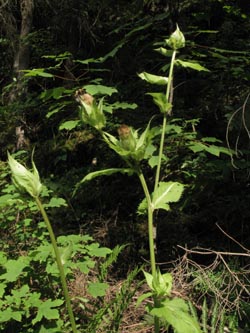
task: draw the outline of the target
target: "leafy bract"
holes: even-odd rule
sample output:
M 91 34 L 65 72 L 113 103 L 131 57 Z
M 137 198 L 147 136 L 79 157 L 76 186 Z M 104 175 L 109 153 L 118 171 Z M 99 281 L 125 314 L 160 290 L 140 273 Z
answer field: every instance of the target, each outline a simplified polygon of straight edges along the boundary
M 172 276 L 170 273 L 160 274 L 162 273 L 158 270 L 153 278 L 153 275 L 147 272 L 143 271 L 147 284 L 149 287 L 153 292 L 153 294 L 161 297 L 162 296 L 169 296 L 171 292 L 172 286 Z
M 165 48 L 161 47 L 156 49 L 155 50 L 155 51 L 160 53 L 161 54 L 165 56 L 171 57 L 173 53 L 173 50 L 169 50 Z
M 153 194 L 152 205 L 153 209 L 164 209 L 168 211 L 170 209 L 169 204 L 171 202 L 177 202 L 180 198 L 184 189 L 184 185 L 180 183 L 176 182 L 160 182 L 158 187 L 154 193 Z
M 170 111 L 172 107 L 172 104 L 168 102 L 166 95 L 162 93 L 147 93 L 147 95 L 149 95 L 153 97 L 153 100 L 154 102 L 159 108 L 162 113 L 166 113 Z
M 167 85 L 168 81 L 168 78 L 166 77 L 155 75 L 145 72 L 141 72 L 143 73 L 138 74 L 139 77 L 144 80 L 151 84 L 163 85 Z
M 137 209 L 138 216 L 139 215 L 145 215 L 147 211 L 148 207 L 147 199 L 145 197 L 140 203 Z
M 146 128 L 139 137 L 139 130 L 134 130 L 131 128 L 129 128 L 130 133 L 130 137 L 133 141 L 133 145 L 125 145 L 125 140 L 119 140 L 115 137 L 107 132 L 103 132 L 103 137 L 108 146 L 112 149 L 126 161 L 133 161 L 137 163 L 141 161 L 145 158 L 146 150 L 151 140 L 151 134 L 149 130 L 150 128 L 150 121 Z

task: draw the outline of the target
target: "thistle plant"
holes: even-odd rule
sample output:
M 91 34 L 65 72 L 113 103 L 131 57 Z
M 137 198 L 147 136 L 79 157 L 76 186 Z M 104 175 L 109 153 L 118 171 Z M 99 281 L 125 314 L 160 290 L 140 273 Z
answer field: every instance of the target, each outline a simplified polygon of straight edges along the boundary
M 156 50 L 165 56 L 171 56 L 171 60 L 170 64 L 168 77 L 155 75 L 145 72 L 139 74 L 139 77 L 151 84 L 162 86 L 165 88 L 165 92 L 158 92 L 150 93 L 162 116 L 161 135 L 154 181 L 154 189 L 151 194 L 148 184 L 143 173 L 142 161 L 148 158 L 147 149 L 153 146 L 154 133 L 150 129 L 150 121 L 142 133 L 125 124 L 121 125 L 118 129 L 118 138 L 104 130 L 105 124 L 103 109 L 103 99 L 97 104 L 95 100 L 87 96 L 85 92 L 80 97 L 78 93 L 76 99 L 81 104 L 80 109 L 82 121 L 98 130 L 101 136 L 108 146 L 113 150 L 125 161 L 127 168 L 115 168 L 102 170 L 93 172 L 84 177 L 78 186 L 82 183 L 102 175 L 110 175 L 116 172 L 131 174 L 136 174 L 140 181 L 145 197 L 143 201 L 139 206 L 139 211 L 146 212 L 148 221 L 148 235 L 150 258 L 151 272 L 144 272 L 147 283 L 151 291 L 140 298 L 139 302 L 149 297 L 153 297 L 153 305 L 148 305 L 147 309 L 154 318 L 154 329 L 155 333 L 159 333 L 160 327 L 160 319 L 165 322 L 167 326 L 171 325 L 177 333 L 196 333 L 200 332 L 199 324 L 196 320 L 189 312 L 189 308 L 185 301 L 179 298 L 171 298 L 172 280 L 172 276 L 168 273 L 162 274 L 157 266 L 156 261 L 154 230 L 154 214 L 159 209 L 170 210 L 170 202 L 177 202 L 180 198 L 185 186 L 177 182 L 161 182 L 161 171 L 167 121 L 172 109 L 172 90 L 174 67 L 176 65 L 181 65 L 199 70 L 205 70 L 198 64 L 180 61 L 175 60 L 179 49 L 185 46 L 185 39 L 183 34 L 177 25 L 176 31 L 165 42 L 168 49 L 162 47 Z
M 71 328 L 73 333 L 77 333 L 77 330 L 74 315 L 72 310 L 71 303 L 66 280 L 64 269 L 60 254 L 52 227 L 50 221 L 41 201 L 40 196 L 42 189 L 42 183 L 41 185 L 39 174 L 32 157 L 32 166 L 34 170 L 30 171 L 25 167 L 17 161 L 8 153 L 8 162 L 11 170 L 12 176 L 12 180 L 14 184 L 19 191 L 23 193 L 28 193 L 35 201 L 41 213 L 49 233 L 50 238 L 51 242 L 54 252 L 58 268 L 62 286 L 64 296 L 67 310 L 71 324 Z

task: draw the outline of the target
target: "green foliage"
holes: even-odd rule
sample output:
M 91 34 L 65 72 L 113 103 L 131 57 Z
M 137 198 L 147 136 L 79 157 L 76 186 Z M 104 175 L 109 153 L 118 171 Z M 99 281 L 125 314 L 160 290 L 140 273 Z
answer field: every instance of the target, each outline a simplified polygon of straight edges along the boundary
M 99 309 L 86 329 L 86 332 L 91 333 L 94 329 L 98 329 L 104 332 L 110 332 L 115 333 L 120 331 L 120 326 L 122 322 L 123 317 L 126 311 L 129 307 L 133 301 L 135 294 L 142 285 L 142 281 L 136 281 L 137 276 L 140 272 L 140 269 L 136 268 L 130 272 L 124 281 L 120 282 L 121 284 L 119 290 L 115 292 L 115 293 L 109 303 L 104 303 L 102 308 Z
M 90 181 L 97 177 L 103 176 L 107 176 L 112 175 L 116 173 L 119 173 L 131 175 L 133 172 L 133 170 L 132 169 L 124 168 L 114 168 L 110 169 L 106 169 L 93 172 L 92 172 L 88 174 L 77 184 L 76 185 L 76 192 L 80 185 L 87 181 Z
M 169 76 L 167 80 L 144 72 L 138 76 L 151 83 L 167 85 L 166 94 L 158 93 L 150 93 L 153 97 L 155 103 L 163 114 L 163 123 L 161 133 L 160 146 L 157 161 L 157 168 L 154 183 L 154 192 L 150 194 L 148 186 L 144 176 L 141 164 L 142 160 L 149 157 L 148 150 L 154 151 L 151 143 L 154 136 L 150 130 L 150 120 L 141 136 L 138 135 L 138 130 L 134 130 L 130 127 L 126 125 L 122 125 L 118 128 L 119 140 L 115 137 L 107 132 L 103 132 L 103 128 L 107 124 L 101 106 L 96 104 L 94 98 L 90 95 L 85 93 L 77 96 L 78 101 L 82 106 L 82 111 L 84 115 L 82 118 L 83 123 L 90 125 L 98 130 L 100 134 L 109 147 L 117 153 L 126 163 L 130 167 L 131 171 L 137 175 L 141 183 L 145 195 L 145 199 L 139 209 L 147 211 L 150 255 L 150 261 L 152 274 L 145 272 L 147 283 L 152 292 L 144 294 L 140 300 L 153 296 L 154 303 L 149 312 L 152 313 L 155 319 L 154 328 L 155 333 L 159 333 L 159 318 L 162 318 L 179 333 L 184 333 L 185 330 L 191 331 L 200 332 L 199 325 L 195 318 L 189 315 L 187 304 L 182 300 L 169 299 L 172 284 L 171 275 L 167 273 L 162 275 L 156 268 L 153 228 L 154 211 L 160 209 L 170 210 L 169 202 L 178 202 L 181 196 L 184 188 L 182 184 L 175 182 L 169 182 L 165 183 L 160 181 L 160 173 L 162 165 L 163 148 L 165 140 L 167 117 L 172 107 L 170 100 L 170 93 L 173 77 L 173 71 L 177 49 L 184 47 L 185 43 L 185 39 L 178 27 L 166 42 L 174 51 L 173 52 L 170 65 Z M 114 173 L 114 169 L 107 169 L 97 173 L 91 173 L 87 179 L 91 179 L 98 175 L 109 175 Z M 97 120 L 100 115 L 101 121 Z
M 155 75 L 145 72 L 143 72 L 138 75 L 141 79 L 142 79 L 148 82 L 148 83 L 160 85 L 167 85 L 168 81 L 168 78 L 166 77 Z
M 209 72 L 209 70 L 199 64 L 200 63 L 194 62 L 183 61 L 179 59 L 175 61 L 176 65 L 179 65 L 185 68 L 190 68 L 194 70 L 201 71 L 205 71 Z
M 187 40 L 178 31 L 168 43 L 174 48 L 187 45 L 181 50 L 182 54 L 175 62 L 174 103 L 169 102 L 164 92 L 152 92 L 151 96 L 163 115 L 173 113 L 176 120 L 168 118 L 163 154 L 159 159 L 158 150 L 161 131 L 157 116 L 154 120 L 155 128 L 150 128 L 151 142 L 147 147 L 140 164 L 149 178 L 150 200 L 156 192 L 152 179 L 152 171 L 162 162 L 162 177 L 167 176 L 167 181 L 185 183 L 185 192 L 180 203 L 170 208 L 181 208 L 171 222 L 176 224 L 183 220 L 192 230 L 188 242 L 196 242 L 195 237 L 198 232 L 199 241 L 218 246 L 217 239 L 213 237 L 214 223 L 218 220 L 239 239 L 248 243 L 249 197 L 247 186 L 249 159 L 247 110 L 245 100 L 249 87 L 249 42 L 246 37 L 249 30 L 249 9 L 245 0 L 233 3 L 229 1 L 169 1 L 166 8 L 163 1 L 132 1 L 128 7 L 127 1 L 66 1 L 54 4 L 38 1 L 35 5 L 33 30 L 28 39 L 31 49 L 30 68 L 23 72 L 24 91 L 17 95 L 19 101 L 12 103 L 9 99 L 9 94 L 17 85 L 12 71 L 15 48 L 21 16 L 13 1 L 7 1 L 3 9 L 0 48 L 1 52 L 0 83 L 3 92 L 0 109 L 0 158 L 5 161 L 7 149 L 12 152 L 16 150 L 15 127 L 22 125 L 31 144 L 37 146 L 37 162 L 41 172 L 56 190 L 57 199 L 44 198 L 46 208 L 54 218 L 61 232 L 68 232 L 68 228 L 76 229 L 76 221 L 87 225 L 95 218 L 86 215 L 84 209 L 87 205 L 90 214 L 100 206 L 103 215 L 109 214 L 106 197 L 99 194 L 108 187 L 105 179 L 95 180 L 97 176 L 119 172 L 132 173 L 131 165 L 125 169 L 105 148 L 103 142 L 96 146 L 96 131 L 80 122 L 72 95 L 79 88 L 85 88 L 87 93 L 94 95 L 97 101 L 104 95 L 103 109 L 107 121 L 105 130 L 115 138 L 114 143 L 120 143 L 113 133 L 118 124 L 131 122 L 135 128 L 144 126 L 155 111 L 143 95 L 145 81 L 166 84 L 168 79 L 165 74 L 169 67 L 165 60 L 173 55 L 173 51 L 166 48 L 166 34 L 175 30 L 175 23 L 179 21 Z M 30 245 L 47 239 L 44 223 L 40 222 L 36 205 L 30 201 L 26 203 L 20 195 L 13 193 L 13 187 L 7 184 L 6 168 L 1 161 L 0 185 L 3 189 L 0 199 L 0 219 L 3 232 L 2 248 L 10 254 L 9 260 L 17 260 L 19 253 L 25 253 Z M 88 187 L 88 196 L 82 196 L 79 190 L 71 202 L 72 184 L 95 178 L 93 185 Z M 131 221 L 133 207 L 129 199 L 120 217 L 125 220 L 125 213 Z M 229 145 L 237 149 L 237 154 L 224 147 L 226 124 L 228 120 Z M 61 258 L 67 258 L 72 250 L 70 243 L 61 248 Z M 114 194 L 128 186 L 112 182 Z M 93 156 L 97 156 L 99 171 L 93 170 L 91 163 Z M 61 332 L 61 328 L 48 327 L 48 323 L 40 330 Z M 123 161 L 131 163 L 131 157 L 126 150 Z M 140 83 L 134 73 L 142 73 L 144 82 Z M 125 102 L 115 101 L 117 91 Z M 134 194 L 139 203 L 141 199 L 136 188 Z M 66 200 L 73 207 L 64 210 Z M 28 266 L 18 276 L 23 279 Z M 170 207 L 166 199 L 160 206 Z M 159 54 L 152 54 L 152 48 L 157 48 Z M 182 242 L 178 233 L 175 243 Z M 234 169 L 230 164 L 228 156 L 232 158 Z M 219 242 L 220 246 L 232 246 L 225 243 Z M 243 105 L 242 111 L 234 114 Z M 61 204 L 61 210 L 54 209 Z M 162 246 L 157 253 L 164 251 Z M 200 118 L 199 122 L 192 118 Z M 64 199 L 59 199 L 62 193 Z
M 210 301 L 210 306 L 208 307 L 207 301 L 206 297 L 204 297 L 200 316 L 201 326 L 204 333 L 212 332 L 215 333 L 223 333 L 226 329 L 230 329 L 233 333 L 237 333 L 239 325 L 236 313 L 227 313 L 227 310 L 219 307 L 219 304 L 214 300 Z M 198 319 L 198 314 L 196 310 L 190 302 L 190 308 L 192 312 Z
M 38 197 L 41 192 L 42 188 L 42 184 L 41 184 L 38 172 L 34 163 L 33 158 L 32 159 L 32 165 L 33 169 L 32 172 L 26 169 L 23 165 L 18 162 L 8 153 L 8 162 L 12 172 L 12 180 L 14 184 L 18 189 L 19 191 L 23 192 L 27 192 L 33 197 Z
M 46 327 L 47 331 L 53 332 L 53 330 L 64 331 L 64 325 L 66 325 L 67 319 L 62 313 L 64 301 L 60 291 L 58 293 L 58 282 L 61 277 L 61 272 L 58 268 L 55 262 L 55 254 L 52 246 L 48 241 L 47 234 L 44 230 L 44 223 L 39 223 L 34 227 L 39 238 L 34 238 L 35 241 L 25 247 L 21 256 L 17 249 L 12 255 L 6 254 L 10 250 L 6 246 L 6 253 L 2 250 L 0 258 L 1 266 L 0 285 L 1 299 L 0 306 L 1 312 L 0 325 L 1 329 L 6 329 L 15 323 L 19 323 L 20 329 L 27 327 L 30 331 L 33 325 L 35 330 L 40 327 Z M 113 252 L 109 249 L 101 246 L 97 243 L 93 241 L 93 238 L 87 235 L 70 235 L 58 237 L 57 241 L 58 247 L 58 254 L 63 267 L 64 273 L 70 281 L 74 281 L 76 272 L 81 272 L 87 276 L 91 272 L 95 269 L 97 274 L 97 262 L 105 261 L 105 258 Z M 89 281 L 86 287 L 89 297 L 93 299 L 105 296 L 108 284 L 97 279 L 97 281 Z M 65 200 L 61 198 L 53 198 L 43 207 L 50 208 L 65 206 Z M 11 207 L 15 194 L 12 195 L 13 188 L 7 185 L 9 196 L 2 201 L 2 207 Z M 113 257 L 110 257 L 108 261 L 111 265 L 116 259 L 118 254 L 117 250 Z M 30 242 L 36 233 L 32 232 L 26 235 L 28 242 Z M 20 234 L 16 234 L 17 241 L 23 241 Z M 30 226 L 32 219 L 27 219 L 26 226 Z M 53 323 L 54 327 L 51 331 L 47 325 Z M 106 264 L 102 275 L 104 278 L 104 271 L 107 272 L 108 264 Z M 42 209 L 44 219 L 46 223 L 47 217 Z M 26 207 L 32 207 L 27 199 Z M 46 189 L 44 189 L 41 195 L 46 195 Z M 48 230 L 51 238 L 51 232 L 49 228 Z M 25 204 L 21 199 L 20 203 Z M 31 216 L 32 210 L 29 211 Z
M 189 314 L 189 310 L 188 306 L 183 299 L 176 298 L 174 299 L 168 299 L 162 302 L 160 306 L 153 309 L 149 312 L 153 315 L 164 319 L 169 324 L 174 328 L 177 333 L 184 333 L 201 332 L 199 325 L 195 319 Z
M 198 322 L 194 316 L 190 313 L 188 305 L 183 299 L 179 298 L 171 298 L 172 284 L 172 276 L 168 273 L 162 274 L 158 270 L 156 276 L 154 276 L 146 272 L 144 272 L 148 287 L 153 291 L 141 296 L 138 300 L 139 303 L 150 296 L 157 296 L 157 302 L 154 306 L 150 305 L 147 306 L 147 309 L 150 314 L 164 321 L 167 328 L 170 324 L 174 329 L 177 333 L 194 332 L 201 332 Z
M 179 201 L 183 191 L 184 191 L 184 185 L 180 183 L 176 182 L 160 182 L 158 187 L 154 193 L 153 191 L 152 198 L 152 209 L 163 209 L 167 211 L 170 210 L 169 202 L 170 203 Z M 146 200 L 144 199 L 141 203 L 138 208 L 138 213 L 141 214 L 145 214 L 147 206 Z
M 166 182 L 160 182 L 155 192 L 153 193 L 152 200 L 153 209 L 162 209 L 169 210 L 170 208 L 168 204 L 170 202 L 175 202 L 179 201 L 180 198 L 185 187 L 181 184 L 176 182 L 170 182 L 164 183 Z
M 16 259 L 8 259 L 5 253 L 1 251 L 1 273 L 0 277 L 1 305 L 1 324 L 2 329 L 12 321 L 16 321 L 32 325 L 46 325 L 46 322 L 52 322 L 56 323 L 61 316 L 62 306 L 64 302 L 60 295 L 56 291 L 58 283 L 59 273 L 55 264 L 52 246 L 44 239 L 42 245 L 32 246 L 32 249 Z M 58 237 L 58 242 L 61 255 L 64 265 L 64 269 L 69 281 L 74 281 L 74 273 L 81 270 L 86 276 L 95 269 L 97 270 L 98 265 L 105 262 L 105 257 L 112 255 L 112 250 L 101 247 L 89 236 L 69 235 Z M 101 297 L 105 295 L 108 284 L 103 282 L 91 282 L 91 279 L 88 283 L 88 289 L 89 297 Z M 69 250 L 69 244 L 72 245 L 69 252 L 66 256 L 64 252 Z M 114 259 L 109 261 L 110 266 Z M 105 265 L 107 270 L 109 265 Z M 47 287 L 44 282 L 47 281 Z M 58 299 L 52 300 L 56 297 Z M 33 326 L 26 326 L 31 328 Z

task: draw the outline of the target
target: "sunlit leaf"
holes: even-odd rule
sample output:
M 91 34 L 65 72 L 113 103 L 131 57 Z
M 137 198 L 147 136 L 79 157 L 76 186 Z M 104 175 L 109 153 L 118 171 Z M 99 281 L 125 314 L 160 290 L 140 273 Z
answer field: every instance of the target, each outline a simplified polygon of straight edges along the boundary
M 200 139 L 202 140 L 200 141 L 205 142 L 212 142 L 212 143 L 216 142 L 220 142 L 221 144 L 222 141 L 214 137 L 204 137 Z
M 98 84 L 96 85 L 88 85 L 84 86 L 84 88 L 88 94 L 93 95 L 93 96 L 97 94 L 103 95 L 107 95 L 111 96 L 112 94 L 117 92 L 117 89 L 112 87 L 105 86 L 103 85 Z
M 151 84 L 163 85 L 167 85 L 168 81 L 168 77 L 165 77 L 151 74 L 146 72 L 141 72 L 143 73 L 138 74 L 139 77 L 144 80 Z
M 36 317 L 32 320 L 32 324 L 34 325 L 38 322 L 39 322 L 44 318 L 50 320 L 54 319 L 58 319 L 60 317 L 59 310 L 54 308 L 57 307 L 58 307 L 63 304 L 63 300 L 57 299 L 58 300 L 53 300 L 49 299 L 41 303 L 37 310 L 38 310 Z
M 97 177 L 102 176 L 107 176 L 111 175 L 115 173 L 121 173 L 130 174 L 134 172 L 130 169 L 126 168 L 111 168 L 109 169 L 101 170 L 89 173 L 89 174 L 84 177 L 80 183 L 82 183 L 86 181 L 89 181 Z
M 205 151 L 217 157 L 218 157 L 223 153 L 230 156 L 233 154 L 233 151 L 225 147 L 223 147 L 212 145 L 205 144 L 201 142 L 197 142 L 190 145 L 189 148 L 190 149 L 195 153 L 202 152 L 200 151 Z
M 9 282 L 13 282 L 17 280 L 17 278 L 23 273 L 24 267 L 25 269 L 28 265 L 29 267 L 29 258 L 27 257 L 19 257 L 17 260 L 11 259 L 7 261 L 4 267 L 6 269 L 6 273 L 0 275 L 0 280 L 5 280 Z
M 59 130 L 71 130 L 75 128 L 79 125 L 80 125 L 80 121 L 78 120 L 72 120 L 64 122 L 59 126 Z
M 48 207 L 52 208 L 56 207 L 67 206 L 67 204 L 65 200 L 66 199 L 61 198 L 53 197 L 48 204 L 44 204 L 44 208 L 45 207 L 49 208 Z
M 88 291 L 94 298 L 98 297 L 105 296 L 107 290 L 109 286 L 107 283 L 93 282 L 94 283 L 89 283 L 88 287 Z
M 112 252 L 112 250 L 108 248 L 104 247 L 99 247 L 101 246 L 97 243 L 93 243 L 91 244 L 86 246 L 86 250 L 87 249 L 90 256 L 101 257 L 105 257 Z
M 163 209 L 168 210 L 170 209 L 169 204 L 169 203 L 173 202 L 177 202 L 180 198 L 182 194 L 184 189 L 184 185 L 180 183 L 176 182 L 160 182 L 158 187 L 154 193 L 153 194 L 152 204 L 154 209 Z
M 90 260 L 86 260 L 82 262 L 77 262 L 76 267 L 77 265 L 77 267 L 82 273 L 87 274 L 88 274 L 91 268 L 94 268 L 95 264 L 94 261 Z
M 143 271 L 147 284 L 152 291 L 153 288 L 153 275 L 143 270 Z
M 148 164 L 149 164 L 151 168 L 153 168 L 158 165 L 159 160 L 159 156 L 157 155 L 155 156 L 151 156 L 149 160 L 148 159 Z
M 147 211 L 148 206 L 146 198 L 144 198 L 139 205 L 137 209 L 137 213 L 140 215 L 144 215 L 148 212 Z
M 179 59 L 174 62 L 176 63 L 174 64 L 179 65 L 185 68 L 189 68 L 199 71 L 205 71 L 209 72 L 209 70 L 198 63 L 197 62 L 193 62 L 183 61 Z
M 45 69 L 43 68 L 37 68 L 39 69 L 24 70 L 22 71 L 26 73 L 25 74 L 24 76 L 30 77 L 34 76 L 38 76 L 42 77 L 51 78 L 55 76 L 50 73 L 45 72 Z
M 74 192 L 74 195 L 78 189 L 80 185 L 87 181 L 93 180 L 94 178 L 102 176 L 107 176 L 111 175 L 115 173 L 123 173 L 131 175 L 133 172 L 133 170 L 128 168 L 109 168 L 111 169 L 106 169 L 93 172 L 90 173 L 85 176 L 81 181 L 76 184 L 76 188 Z
M 185 301 L 179 298 L 175 298 L 173 299 L 167 299 L 162 302 L 162 306 L 157 308 L 157 307 L 153 308 L 150 312 L 153 316 L 156 316 L 160 318 L 164 318 L 174 329 L 176 333 L 201 333 L 199 325 L 195 318 L 189 314 L 189 308 Z

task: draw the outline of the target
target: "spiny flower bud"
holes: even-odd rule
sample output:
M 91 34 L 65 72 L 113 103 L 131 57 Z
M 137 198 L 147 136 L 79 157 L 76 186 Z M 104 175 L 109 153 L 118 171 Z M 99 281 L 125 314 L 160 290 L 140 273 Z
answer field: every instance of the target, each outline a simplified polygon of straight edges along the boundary
M 42 183 L 41 185 L 39 174 L 34 163 L 32 158 L 32 162 L 33 172 L 32 172 L 27 169 L 21 164 L 18 162 L 8 153 L 8 163 L 10 167 L 12 174 L 12 181 L 19 191 L 23 192 L 27 192 L 33 197 L 37 197 L 40 195 L 42 188 Z
M 94 100 L 93 96 L 87 93 L 86 92 L 84 89 L 78 89 L 75 93 L 74 98 L 75 96 L 76 101 L 81 104 L 84 103 L 88 105 L 92 105 Z
M 86 104 L 91 106 L 92 105 L 94 100 L 93 96 L 87 93 L 84 94 L 80 96 L 80 97 L 82 101 Z
M 135 150 L 136 146 L 136 138 L 131 128 L 124 124 L 118 128 L 118 133 L 120 140 L 121 146 L 126 150 L 131 151 L 131 152 Z
M 101 98 L 98 104 L 98 106 L 93 96 L 87 93 L 86 93 L 84 89 L 79 89 L 75 94 L 75 98 L 81 105 L 81 117 L 83 122 L 88 124 L 92 126 L 98 130 L 102 130 L 103 127 L 105 127 L 106 121 L 105 114 L 104 116 L 103 109 L 103 98 Z
M 171 49 L 176 50 L 185 47 L 185 38 L 183 34 L 180 30 L 177 24 L 177 29 L 171 34 L 170 38 L 166 40 L 166 42 Z
M 128 138 L 131 132 L 130 126 L 129 128 L 128 126 L 124 124 L 120 126 L 117 131 L 118 131 L 118 134 L 121 140 L 126 139 Z

